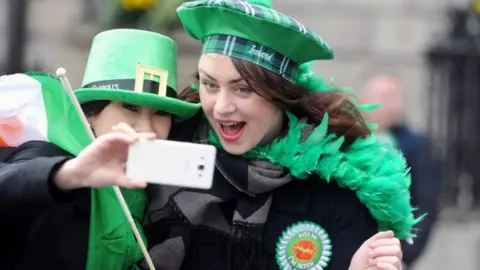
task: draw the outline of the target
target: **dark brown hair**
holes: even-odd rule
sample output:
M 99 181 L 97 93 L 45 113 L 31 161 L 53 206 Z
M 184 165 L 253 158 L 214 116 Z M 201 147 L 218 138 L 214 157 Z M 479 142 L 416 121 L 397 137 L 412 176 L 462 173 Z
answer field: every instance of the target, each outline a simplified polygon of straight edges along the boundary
M 318 92 L 312 93 L 302 86 L 291 82 L 276 74 L 250 62 L 232 57 L 233 64 L 242 77 L 247 83 L 257 94 L 270 101 L 280 108 L 289 111 L 294 114 L 299 118 L 306 117 L 310 123 L 317 125 L 321 122 L 325 113 L 329 113 L 329 132 L 346 137 L 346 141 L 349 143 L 360 137 L 365 137 L 371 133 L 362 115 L 355 105 L 349 98 L 347 94 L 340 90 L 325 92 Z M 193 89 L 189 86 L 180 93 L 179 98 L 189 102 L 200 102 L 198 90 Z M 199 76 L 197 72 L 194 77 L 194 84 L 199 84 Z
M 86 117 L 88 117 L 95 116 L 99 114 L 109 105 L 111 101 L 107 100 L 97 100 L 93 101 L 90 101 L 85 103 L 81 105 L 82 110 Z

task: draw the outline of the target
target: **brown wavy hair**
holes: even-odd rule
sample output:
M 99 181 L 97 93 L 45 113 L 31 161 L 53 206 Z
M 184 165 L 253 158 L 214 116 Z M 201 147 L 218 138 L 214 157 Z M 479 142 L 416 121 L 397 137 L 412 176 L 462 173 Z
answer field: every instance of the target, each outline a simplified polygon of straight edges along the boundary
M 241 76 L 252 89 L 259 95 L 273 103 L 280 108 L 284 110 L 288 110 L 299 118 L 306 117 L 311 124 L 318 125 L 322 120 L 325 113 L 329 113 L 329 132 L 334 133 L 340 136 L 345 136 L 347 144 L 353 141 L 357 138 L 368 136 L 371 132 L 366 123 L 361 113 L 356 107 L 347 94 L 340 90 L 336 90 L 328 92 L 318 92 L 312 93 L 302 86 L 291 82 L 285 79 L 281 76 L 250 62 L 236 58 L 231 58 L 234 65 Z M 190 102 L 200 102 L 198 90 L 188 86 L 179 95 L 180 99 Z M 193 84 L 199 84 L 199 76 L 198 72 L 194 75 Z

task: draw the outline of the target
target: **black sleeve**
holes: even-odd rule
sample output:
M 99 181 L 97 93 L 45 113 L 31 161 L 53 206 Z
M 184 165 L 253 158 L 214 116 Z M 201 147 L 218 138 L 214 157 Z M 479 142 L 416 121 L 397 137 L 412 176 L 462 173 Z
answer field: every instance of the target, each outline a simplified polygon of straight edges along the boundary
M 330 183 L 327 191 L 314 195 L 313 212 L 317 214 L 318 224 L 321 224 L 329 235 L 332 243 L 332 256 L 327 270 L 348 270 L 353 256 L 363 243 L 376 233 L 378 232 L 378 226 L 366 207 L 359 201 L 355 193 L 352 190 L 335 187 L 335 183 Z
M 47 206 L 57 201 L 65 199 L 71 192 L 62 192 L 52 184 L 52 176 L 59 167 L 72 157 L 55 145 L 46 142 L 32 141 L 20 146 L 13 151 L 0 166 L 0 213 L 19 210 L 31 212 Z
M 428 140 L 421 138 L 417 138 L 414 149 L 406 158 L 411 168 L 412 186 L 411 184 L 412 201 L 412 205 L 418 208 L 418 213 L 422 214 L 426 213 L 428 215 L 415 227 L 417 236 L 414 240 L 413 246 L 403 241 L 402 240 L 403 259 L 406 265 L 411 265 L 420 256 L 427 245 L 432 228 L 437 218 L 438 212 L 438 199 L 441 189 L 441 165 L 432 155 Z

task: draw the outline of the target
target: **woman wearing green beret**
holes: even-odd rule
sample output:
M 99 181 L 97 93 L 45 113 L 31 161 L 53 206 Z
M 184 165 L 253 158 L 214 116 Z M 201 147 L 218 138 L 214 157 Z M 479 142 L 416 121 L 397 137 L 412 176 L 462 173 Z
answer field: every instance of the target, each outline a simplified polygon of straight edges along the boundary
M 392 230 L 398 238 L 410 237 L 413 220 L 408 202 L 408 187 L 402 157 L 374 141 L 354 105 L 310 74 L 308 68 L 288 64 L 293 59 L 299 62 L 331 57 L 331 51 L 315 39 L 310 44 L 300 37 L 298 45 L 321 50 L 316 55 L 298 59 L 293 50 L 288 53 L 273 45 L 246 39 L 238 29 L 221 37 L 208 33 L 199 67 L 198 89 L 188 89 L 181 98 L 201 102 L 205 113 L 199 113 L 190 121 L 179 122 L 172 127 L 171 139 L 216 144 L 220 149 L 213 189 L 205 191 L 149 185 L 149 203 L 143 190 L 123 191 L 137 224 L 144 222 L 150 253 L 157 269 L 337 269 L 365 270 L 382 269 L 398 270 L 401 257 L 398 242 L 390 232 L 376 233 L 380 230 Z M 31 224 L 12 221 L 8 240 L 9 260 L 4 261 L 6 269 L 26 269 L 46 267 L 50 269 L 124 269 L 133 267 L 142 255 L 111 189 L 81 189 L 115 184 L 130 187 L 143 187 L 145 183 L 126 181 L 122 173 L 126 151 L 113 152 L 123 143 L 112 145 L 110 139 L 122 137 L 111 132 L 128 134 L 150 130 L 144 128 L 149 118 L 162 133 L 157 137 L 166 138 L 171 114 L 186 119 L 198 110 L 198 105 L 175 100 L 176 54 L 171 40 L 141 31 L 116 30 L 103 33 L 95 39 L 83 85 L 76 94 L 99 139 L 75 158 L 52 145 L 40 146 L 35 141 L 23 145 L 10 160 L 11 164 L 2 164 L 0 183 L 4 187 L 36 196 L 14 202 L 39 217 Z M 218 10 L 240 14 L 238 7 L 248 8 L 248 12 L 268 16 L 276 22 L 297 23 L 276 12 L 243 2 L 227 2 L 237 4 L 236 8 L 223 1 L 202 1 L 191 3 L 202 16 Z M 133 89 L 140 70 L 153 72 L 168 69 L 170 76 L 147 82 L 142 89 Z M 273 38 L 299 32 L 296 28 L 286 28 Z M 103 164 L 111 166 L 100 174 L 90 173 Z M 238 17 L 242 23 L 260 22 Z M 276 31 L 259 32 L 264 38 Z M 220 15 L 217 29 L 226 22 Z M 58 189 L 73 190 L 62 194 Z M 283 57 L 276 52 L 282 52 L 290 57 Z M 197 23 L 201 18 L 192 16 Z M 2 196 L 6 200 L 14 196 Z
M 413 226 L 419 221 L 413 217 L 410 201 L 408 172 L 403 156 L 387 145 L 377 142 L 356 105 L 342 92 L 312 74 L 308 62 L 332 59 L 335 55 L 325 41 L 298 21 L 272 9 L 261 1 L 220 0 L 212 1 L 203 0 L 185 3 L 176 10 L 187 33 L 194 38 L 202 41 L 203 46 L 194 83 L 181 94 L 181 98 L 191 102 L 201 102 L 203 112 L 188 120 L 173 127 L 172 137 L 183 140 L 216 145 L 219 149 L 213 187 L 206 191 L 149 185 L 150 202 L 146 217 L 144 229 L 150 245 L 150 253 L 157 268 L 173 270 L 184 269 L 323 269 L 336 270 L 357 269 L 400 269 L 398 239 L 381 241 L 391 256 L 379 257 L 364 268 L 357 268 L 352 258 L 361 245 L 378 232 L 391 230 L 399 240 L 413 238 Z

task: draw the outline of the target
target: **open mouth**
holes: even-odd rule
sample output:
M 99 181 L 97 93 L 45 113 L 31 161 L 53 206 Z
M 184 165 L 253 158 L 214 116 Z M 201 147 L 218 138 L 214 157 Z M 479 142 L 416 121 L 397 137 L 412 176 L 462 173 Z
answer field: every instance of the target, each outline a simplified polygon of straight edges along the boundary
M 219 126 L 220 134 L 223 140 L 231 142 L 238 140 L 242 136 L 245 129 L 246 122 L 219 122 Z

